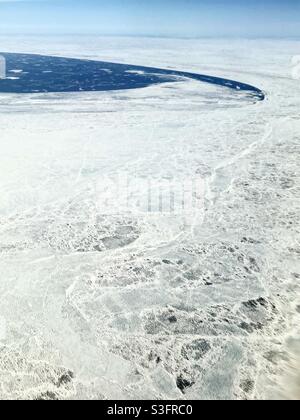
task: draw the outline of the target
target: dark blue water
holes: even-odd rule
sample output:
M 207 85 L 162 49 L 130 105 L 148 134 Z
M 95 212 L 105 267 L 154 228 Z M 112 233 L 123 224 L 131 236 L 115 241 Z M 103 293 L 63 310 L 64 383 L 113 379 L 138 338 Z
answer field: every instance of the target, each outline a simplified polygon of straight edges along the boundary
M 261 90 L 250 85 L 226 79 L 192 73 L 146 67 L 104 62 L 27 54 L 0 53 L 7 60 L 7 79 L 0 80 L 0 92 L 11 93 L 74 92 L 103 91 L 144 88 L 154 84 L 178 81 L 180 77 L 186 77 L 204 82 L 221 86 L 245 93 L 251 98 L 257 100 L 262 100 L 266 97 Z

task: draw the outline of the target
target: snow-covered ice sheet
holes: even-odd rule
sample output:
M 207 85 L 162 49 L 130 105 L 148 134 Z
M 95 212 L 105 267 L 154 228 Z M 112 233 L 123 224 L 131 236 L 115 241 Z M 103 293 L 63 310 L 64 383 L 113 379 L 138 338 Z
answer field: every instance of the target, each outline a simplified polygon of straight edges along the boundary
M 0 398 L 64 399 L 95 398 L 136 399 L 150 398 L 177 399 L 250 399 L 275 397 L 286 389 L 283 375 L 293 363 L 299 329 L 299 132 L 300 82 L 296 76 L 293 56 L 299 55 L 300 41 L 226 41 L 96 38 L 53 38 L 45 39 L 0 37 L 0 51 L 34 53 L 92 59 L 204 73 L 240 81 L 262 88 L 268 95 L 264 102 L 250 103 L 219 87 L 188 80 L 131 91 L 58 94 L 0 95 L 0 391 Z M 142 204 L 149 192 L 143 181 L 151 181 L 151 189 L 165 192 L 161 183 L 171 180 L 172 189 L 186 179 L 202 181 L 200 205 L 190 213 L 146 211 Z M 122 191 L 115 192 L 116 179 L 129 179 L 130 205 L 123 207 Z

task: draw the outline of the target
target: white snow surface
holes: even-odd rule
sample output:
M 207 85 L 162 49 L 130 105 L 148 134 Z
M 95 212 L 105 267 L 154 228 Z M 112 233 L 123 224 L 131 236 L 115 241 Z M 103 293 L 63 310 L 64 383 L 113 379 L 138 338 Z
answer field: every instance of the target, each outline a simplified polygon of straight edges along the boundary
M 189 80 L 126 91 L 62 94 L 0 95 L 0 399 L 262 399 L 296 395 L 295 389 L 288 395 L 283 377 L 294 365 L 296 344 L 300 334 L 299 192 L 300 82 L 294 76 L 293 57 L 300 54 L 300 41 L 245 40 L 241 41 L 77 37 L 24 38 L 0 36 L 0 51 L 34 53 L 92 59 L 196 72 L 242 81 L 263 89 L 268 96 L 264 102 L 252 103 L 226 89 Z M 136 181 L 151 178 L 155 189 L 163 179 L 182 179 L 200 177 L 204 180 L 203 215 L 165 214 L 129 211 L 101 212 L 107 195 L 106 180 L 121 173 Z

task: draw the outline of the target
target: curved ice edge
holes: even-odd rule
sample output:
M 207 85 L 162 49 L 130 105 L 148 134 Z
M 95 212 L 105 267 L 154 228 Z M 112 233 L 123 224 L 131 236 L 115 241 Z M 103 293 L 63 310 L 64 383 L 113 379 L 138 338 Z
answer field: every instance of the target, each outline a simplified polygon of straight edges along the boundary
M 126 71 L 140 73 L 154 73 L 157 75 L 182 77 L 196 80 L 202 82 L 215 85 L 250 94 L 253 99 L 260 101 L 265 100 L 266 96 L 264 92 L 260 89 L 251 85 L 245 83 L 219 77 L 182 71 L 169 69 L 161 69 L 152 67 L 132 65 L 124 63 L 105 62 L 96 60 L 73 58 L 68 57 L 37 54 L 11 53 L 0 53 L 0 55 L 13 56 L 11 55 L 23 57 L 25 56 L 62 60 L 77 62 L 98 64 L 102 66 L 117 66 L 126 68 Z M 96 89 L 85 89 L 80 92 L 89 91 L 103 91 L 103 89 L 98 88 Z M 59 93 L 65 91 L 58 90 L 57 92 L 52 90 L 51 93 Z M 120 90 L 120 86 L 115 89 L 110 88 L 106 90 Z M 134 89 L 137 87 L 127 87 L 124 89 Z M 16 93 L 12 91 L 9 92 L 5 91 L 2 93 Z M 33 93 L 42 93 L 42 91 L 30 92 Z M 78 92 L 76 89 L 72 92 Z M 64 92 L 70 92 L 69 90 Z M 24 91 L 19 93 L 25 93 Z M 151 84 L 156 84 L 155 82 Z
M 212 84 L 224 87 L 231 89 L 250 93 L 255 98 L 261 101 L 265 100 L 266 94 L 260 89 L 254 86 L 245 83 L 219 77 L 182 71 L 162 69 L 147 67 L 133 66 L 129 65 L 132 69 L 136 68 L 137 71 L 143 69 L 148 71 L 155 72 L 158 74 L 169 75 L 188 78 L 200 81 L 205 83 Z M 109 64 L 115 64 L 113 63 L 106 63 Z
M 254 98 L 260 101 L 265 100 L 266 94 L 261 90 L 251 85 L 236 81 L 228 79 L 217 77 L 198 74 L 188 73 L 183 72 L 182 75 L 199 81 L 216 85 L 236 90 L 245 92 L 249 92 Z
M 200 74 L 175 70 L 161 69 L 153 67 L 148 67 L 126 64 L 122 64 L 110 62 L 98 62 L 104 65 L 122 65 L 130 67 L 131 70 L 135 70 L 137 72 L 143 72 L 154 73 L 162 75 L 174 76 L 188 78 L 200 81 L 205 83 L 212 84 L 235 90 L 246 92 L 250 93 L 255 98 L 261 101 L 265 100 L 266 96 L 264 92 L 260 89 L 254 86 L 245 83 L 219 77 Z M 92 60 L 84 60 L 87 61 L 94 61 Z

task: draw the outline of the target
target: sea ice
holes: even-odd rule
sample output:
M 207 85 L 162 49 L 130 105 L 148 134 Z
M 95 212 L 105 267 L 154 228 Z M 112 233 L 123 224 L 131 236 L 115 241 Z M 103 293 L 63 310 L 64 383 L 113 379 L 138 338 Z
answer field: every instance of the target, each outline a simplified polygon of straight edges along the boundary
M 299 41 L 239 41 L 102 38 L 52 38 L 42 41 L 34 38 L 0 37 L 0 50 L 92 59 L 208 74 L 248 83 L 266 91 L 266 100 L 258 103 L 243 98 L 228 89 L 188 79 L 129 91 L 74 93 L 0 94 L 1 155 L 0 160 L 0 398 L 37 399 L 143 399 L 147 398 L 244 399 L 269 398 L 276 394 L 283 373 L 292 362 L 288 342 L 299 333 L 299 178 L 300 86 L 291 63 L 300 46 Z M 176 198 L 180 192 L 176 188 L 182 180 L 202 181 L 201 193 L 190 188 L 195 206 L 162 212 L 161 204 L 170 199 L 167 184 Z M 156 206 L 147 206 L 151 190 L 158 201 Z M 121 183 L 129 179 L 129 187 Z

